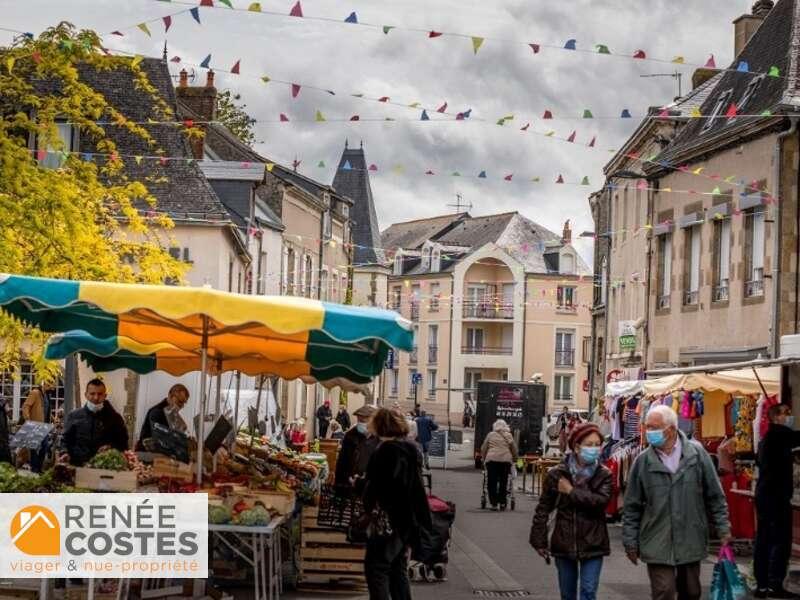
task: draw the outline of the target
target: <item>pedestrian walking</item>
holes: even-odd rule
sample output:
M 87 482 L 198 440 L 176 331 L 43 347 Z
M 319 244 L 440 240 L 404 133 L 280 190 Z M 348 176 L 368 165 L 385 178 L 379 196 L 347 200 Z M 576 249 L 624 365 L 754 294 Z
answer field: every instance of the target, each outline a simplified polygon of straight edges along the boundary
M 351 425 L 351 418 L 349 414 L 345 405 L 340 405 L 338 412 L 335 419 L 341 427 L 341 431 L 345 432 L 350 429 Z
M 788 405 L 778 404 L 768 408 L 769 430 L 759 445 L 757 459 L 759 475 L 756 485 L 755 499 L 757 515 L 757 529 L 754 553 L 754 566 L 757 588 L 754 594 L 755 598 L 800 598 L 783 587 L 791 554 L 792 538 L 793 455 L 792 449 L 800 445 L 800 432 L 793 431 L 794 418 Z
M 596 600 L 604 556 L 611 554 L 605 511 L 611 496 L 612 486 L 612 473 L 599 463 L 603 441 L 598 426 L 592 423 L 583 423 L 574 429 L 568 441 L 570 451 L 559 465 L 548 472 L 534 516 L 530 536 L 531 545 L 549 563 L 551 555 L 556 561 L 561 600 Z M 552 535 L 548 540 L 548 527 L 553 511 L 556 515 Z
M 657 406 L 650 409 L 646 418 L 646 437 L 650 447 L 638 456 L 631 469 L 624 500 L 623 521 L 623 542 L 629 560 L 636 565 L 640 559 L 647 565 L 653 600 L 675 600 L 677 594 L 678 600 L 700 600 L 702 592 L 700 580 L 701 562 L 708 557 L 709 520 L 725 545 L 731 540 L 726 500 L 710 456 L 698 443 L 691 441 L 678 428 L 678 416 L 669 406 Z
M 493 431 L 486 436 L 481 447 L 481 455 L 486 473 L 489 501 L 491 510 L 496 511 L 499 507 L 503 512 L 506 508 L 507 500 L 508 480 L 512 465 L 517 459 L 518 450 L 508 425 L 504 420 L 498 418 L 493 425 Z
M 415 419 L 417 430 L 417 440 L 422 449 L 425 469 L 430 470 L 429 459 L 429 448 L 433 435 L 433 431 L 438 430 L 439 425 L 422 409 L 419 414 Z
M 364 494 L 364 508 L 369 521 L 364 568 L 369 591 L 369 600 L 411 600 L 411 591 L 408 576 L 408 555 L 410 549 L 419 549 L 424 534 L 432 529 L 431 517 L 422 479 L 418 453 L 415 447 L 407 441 L 408 427 L 404 417 L 392 410 L 379 409 L 370 421 L 370 430 L 381 442 L 369 461 Z
M 333 417 L 329 400 L 325 400 L 323 404 L 318 408 L 315 415 L 317 420 L 317 434 L 318 438 L 324 439 L 326 438 L 329 425 Z

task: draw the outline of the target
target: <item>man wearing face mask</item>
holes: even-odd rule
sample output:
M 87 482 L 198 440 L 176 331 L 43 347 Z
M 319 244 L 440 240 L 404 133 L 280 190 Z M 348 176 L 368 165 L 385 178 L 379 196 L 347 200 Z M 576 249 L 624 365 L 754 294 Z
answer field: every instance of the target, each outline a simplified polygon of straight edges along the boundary
M 188 389 L 182 384 L 175 384 L 170 389 L 166 398 L 148 410 L 143 423 L 139 440 L 137 444 L 137 450 L 145 450 L 145 441 L 153 437 L 153 425 L 158 424 L 166 428 L 183 432 L 187 431 L 187 425 L 179 413 L 186 404 L 190 396 Z
M 674 410 L 664 405 L 651 408 L 646 418 L 646 436 L 650 447 L 638 456 L 631 469 L 625 495 L 623 515 L 623 543 L 629 560 L 636 565 L 640 559 L 647 565 L 653 600 L 675 600 L 677 594 L 678 600 L 700 600 L 702 593 L 700 578 L 701 562 L 708 557 L 709 518 L 725 545 L 731 540 L 726 499 L 710 457 L 700 445 L 688 439 L 678 428 L 678 417 Z
M 58 460 L 77 466 L 82 466 L 99 452 L 112 448 L 122 451 L 128 450 L 128 433 L 123 418 L 106 400 L 107 393 L 105 384 L 99 379 L 93 379 L 86 385 L 84 406 L 71 412 L 66 418 L 60 445 L 61 453 Z
M 793 431 L 794 419 L 789 406 L 781 404 L 769 407 L 769 430 L 759 446 L 757 459 L 759 470 L 755 498 L 757 513 L 757 531 L 754 553 L 754 568 L 757 586 L 754 596 L 758 598 L 800 598 L 799 596 L 785 590 L 783 583 L 787 574 L 792 542 L 793 457 L 792 449 L 800 445 L 800 432 Z
M 356 425 L 349 429 L 344 436 L 336 466 L 335 485 L 341 488 L 354 488 L 359 489 L 367 468 L 371 456 L 378 444 L 379 440 L 368 432 L 367 424 L 376 410 L 373 406 L 365 404 L 353 413 L 357 420 Z

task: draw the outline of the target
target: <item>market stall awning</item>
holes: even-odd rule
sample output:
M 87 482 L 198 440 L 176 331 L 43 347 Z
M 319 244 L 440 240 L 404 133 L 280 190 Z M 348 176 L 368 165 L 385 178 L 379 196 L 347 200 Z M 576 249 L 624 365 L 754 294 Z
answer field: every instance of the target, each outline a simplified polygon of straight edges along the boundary
M 360 383 L 381 372 L 391 346 L 410 352 L 414 344 L 411 323 L 394 312 L 380 309 L 351 307 L 302 298 L 241 295 L 204 288 L 123 284 L 60 280 L 0 274 L 0 309 L 49 333 L 70 333 L 55 342 L 52 356 L 63 355 L 67 350 L 84 351 L 94 356 L 98 367 L 104 362 L 139 371 L 161 369 L 174 374 L 202 369 L 200 349 L 207 351 L 207 371 L 236 370 L 247 372 L 271 372 L 279 376 L 312 378 L 318 380 L 345 378 Z
M 706 392 L 719 391 L 730 394 L 740 394 L 744 395 L 761 394 L 765 389 L 768 394 L 779 394 L 781 387 L 781 368 L 777 366 L 720 371 L 712 373 L 696 372 L 668 375 L 655 379 L 643 381 L 645 394 L 650 395 L 660 395 L 680 390 L 702 390 Z

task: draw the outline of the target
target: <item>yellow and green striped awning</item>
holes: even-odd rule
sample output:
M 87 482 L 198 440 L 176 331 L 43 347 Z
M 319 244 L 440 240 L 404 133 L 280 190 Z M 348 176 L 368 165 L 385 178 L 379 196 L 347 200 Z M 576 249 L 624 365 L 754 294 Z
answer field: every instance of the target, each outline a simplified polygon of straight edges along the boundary
M 391 346 L 409 352 L 413 345 L 412 324 L 394 312 L 380 309 L 352 307 L 302 298 L 243 295 L 202 288 L 69 281 L 12 275 L 0 275 L 0 309 L 46 332 L 64 334 L 53 339 L 48 348 L 48 357 L 57 358 L 78 351 L 98 371 L 128 368 L 141 373 L 162 370 L 177 375 L 199 369 L 201 348 L 207 348 L 209 372 L 237 370 L 250 374 L 271 374 L 289 379 L 300 377 L 322 381 L 339 378 L 362 383 L 381 372 Z

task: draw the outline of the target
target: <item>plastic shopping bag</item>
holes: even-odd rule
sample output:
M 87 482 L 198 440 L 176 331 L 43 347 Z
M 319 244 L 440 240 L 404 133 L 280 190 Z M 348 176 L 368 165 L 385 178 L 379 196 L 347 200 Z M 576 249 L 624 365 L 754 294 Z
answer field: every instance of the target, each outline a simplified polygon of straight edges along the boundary
M 735 562 L 733 552 L 730 546 L 724 546 L 720 552 L 718 561 L 714 568 L 710 597 L 709 595 L 710 600 L 740 600 L 747 595 L 747 586 Z

